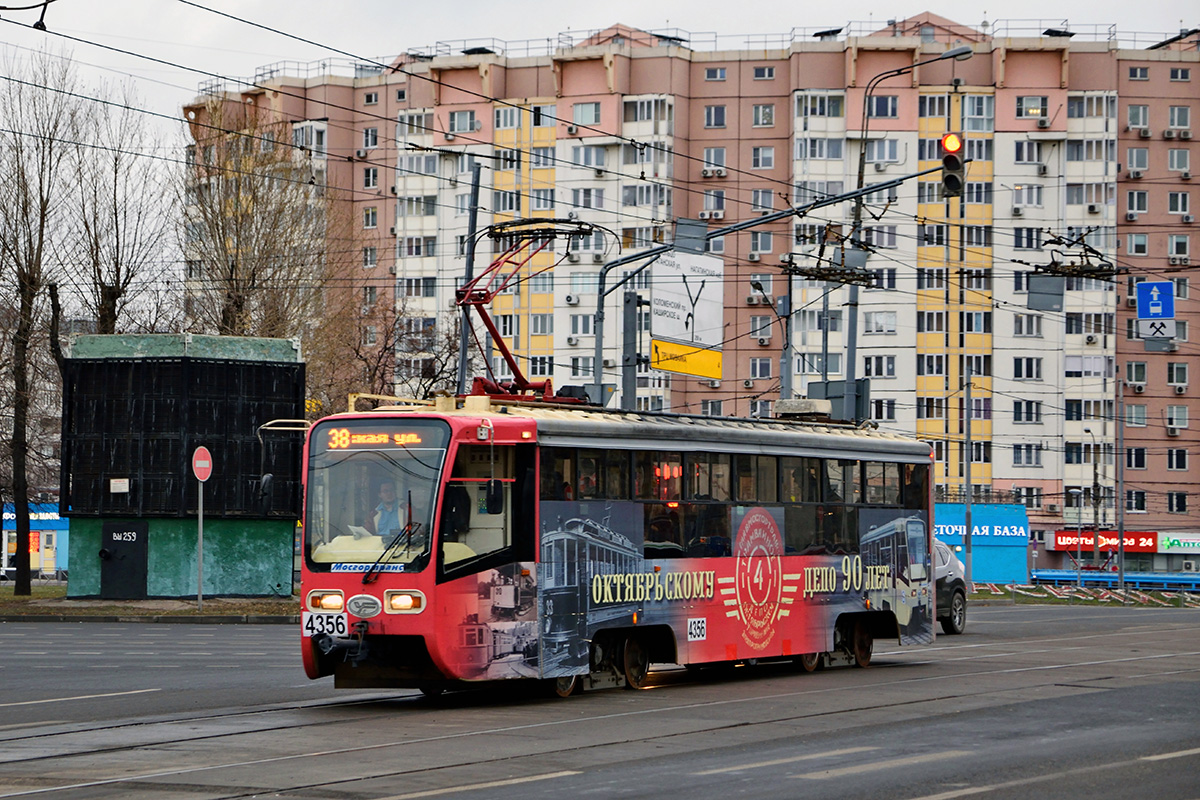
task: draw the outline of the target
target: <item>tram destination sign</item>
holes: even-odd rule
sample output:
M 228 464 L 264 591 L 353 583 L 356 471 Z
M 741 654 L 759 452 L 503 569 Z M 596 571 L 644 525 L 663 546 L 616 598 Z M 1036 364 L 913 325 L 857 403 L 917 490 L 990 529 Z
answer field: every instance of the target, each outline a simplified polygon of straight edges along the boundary
M 721 348 L 725 336 L 724 315 L 724 262 L 720 257 L 683 251 L 675 251 L 664 254 L 652 264 L 651 336 L 652 348 L 651 366 L 656 369 L 704 378 L 720 380 L 722 371 Z

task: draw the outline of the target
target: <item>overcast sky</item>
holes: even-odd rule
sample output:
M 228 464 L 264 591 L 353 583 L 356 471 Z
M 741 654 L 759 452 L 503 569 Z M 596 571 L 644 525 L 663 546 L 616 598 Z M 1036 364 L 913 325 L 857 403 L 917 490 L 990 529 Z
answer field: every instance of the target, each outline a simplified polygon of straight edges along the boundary
M 1119 31 L 1169 35 L 1200 24 L 1194 0 L 1067 0 L 1052 4 L 1041 0 L 1006 0 L 1002 5 L 931 2 L 892 8 L 863 0 L 847 0 L 814 13 L 793 0 L 761 0 L 749 3 L 726 0 L 620 0 L 578 5 L 557 0 L 519 0 L 512 2 L 465 0 L 454 3 L 359 0 L 355 2 L 316 2 L 312 0 L 202 0 L 202 5 L 365 57 L 391 55 L 443 41 L 490 38 L 508 41 L 555 38 L 560 32 L 599 29 L 618 22 L 645 29 L 677 28 L 694 33 L 747 34 L 785 34 L 793 28 L 838 28 L 849 21 L 882 23 L 928 10 L 967 25 L 978 26 L 981 21 L 1041 19 L 1046 26 L 1068 23 L 1079 30 L 1115 25 Z M 24 54 L 20 49 L 47 45 L 56 50 L 67 49 L 85 68 L 87 78 L 100 74 L 115 82 L 132 75 L 149 109 L 174 114 L 194 95 L 202 75 L 109 52 L 55 35 L 59 33 L 226 76 L 247 77 L 259 66 L 282 60 L 309 62 L 332 56 L 329 51 L 173 0 L 55 0 L 47 9 L 45 23 L 51 34 L 20 27 L 37 21 L 39 10 L 0 12 L 0 37 L 7 60 Z M 1046 17 L 1046 8 L 1054 7 L 1059 16 Z M 6 6 L 31 4 L 12 0 Z

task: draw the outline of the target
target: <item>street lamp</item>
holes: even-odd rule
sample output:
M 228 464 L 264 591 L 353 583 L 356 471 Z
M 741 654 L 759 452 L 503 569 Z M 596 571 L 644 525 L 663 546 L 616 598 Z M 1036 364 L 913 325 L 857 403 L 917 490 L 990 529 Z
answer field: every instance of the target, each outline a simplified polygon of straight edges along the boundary
M 1092 446 L 1093 480 L 1091 494 L 1091 501 L 1093 509 L 1093 557 L 1094 561 L 1098 566 L 1100 557 L 1099 532 L 1099 482 L 1098 478 L 1099 454 L 1096 436 L 1090 427 L 1084 427 L 1083 432 L 1091 436 Z
M 948 59 L 967 60 L 975 53 L 971 45 L 961 45 L 932 58 L 877 74 L 869 80 L 864 93 L 856 190 L 864 189 L 866 155 L 870 116 L 869 111 L 872 93 L 882 80 L 905 74 L 921 66 Z M 847 306 L 847 363 L 845 367 L 845 385 L 843 415 L 848 420 L 857 421 L 856 370 L 858 285 L 850 284 Z M 863 206 L 863 199 L 860 195 L 855 201 L 852 231 L 852 236 L 861 236 L 861 226 Z
M 1077 522 L 1077 556 L 1076 560 L 1077 568 L 1077 587 L 1082 588 L 1081 550 L 1082 534 L 1082 500 L 1083 490 L 1080 488 L 1073 488 L 1068 490 L 1069 493 L 1076 496 Z
M 792 291 L 791 290 L 791 273 L 785 273 L 784 278 L 788 283 L 785 302 L 785 309 L 781 311 L 771 297 L 767 294 L 761 281 L 753 279 L 750 283 L 752 289 L 762 295 L 767 304 L 771 306 L 780 324 L 782 335 L 780 399 L 785 400 L 792 400 L 792 381 L 790 336 Z

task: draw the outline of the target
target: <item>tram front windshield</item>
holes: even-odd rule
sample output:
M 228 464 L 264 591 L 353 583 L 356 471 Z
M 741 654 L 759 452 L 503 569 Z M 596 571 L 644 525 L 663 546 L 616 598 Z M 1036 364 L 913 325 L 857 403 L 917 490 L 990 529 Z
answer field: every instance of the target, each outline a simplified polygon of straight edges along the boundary
M 410 571 L 422 569 L 429 561 L 433 513 L 450 434 L 449 426 L 436 420 L 361 419 L 324 421 L 315 425 L 310 440 L 306 495 L 305 554 L 311 570 L 363 571 L 375 564 L 382 571 Z

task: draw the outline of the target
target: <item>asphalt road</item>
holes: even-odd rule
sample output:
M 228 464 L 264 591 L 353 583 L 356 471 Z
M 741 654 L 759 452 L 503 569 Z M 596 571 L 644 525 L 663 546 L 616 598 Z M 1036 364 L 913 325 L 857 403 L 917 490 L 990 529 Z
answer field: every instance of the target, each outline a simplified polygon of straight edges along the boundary
M 602 690 L 561 701 L 514 688 L 455 694 L 433 702 L 411 692 L 335 692 L 328 681 L 308 682 L 298 665 L 297 632 L 289 626 L 230 626 L 13 623 L 0 626 L 0 735 L 0 796 L 195 798 L 274 796 L 289 798 L 707 797 L 904 798 L 1194 798 L 1200 795 L 1200 618 L 1195 610 L 1011 606 L 972 609 L 967 636 L 941 637 L 933 647 L 909 650 L 877 643 L 874 663 L 867 671 L 841 667 L 807 675 L 787 667 L 759 665 L 717 673 L 661 672 L 649 691 Z

